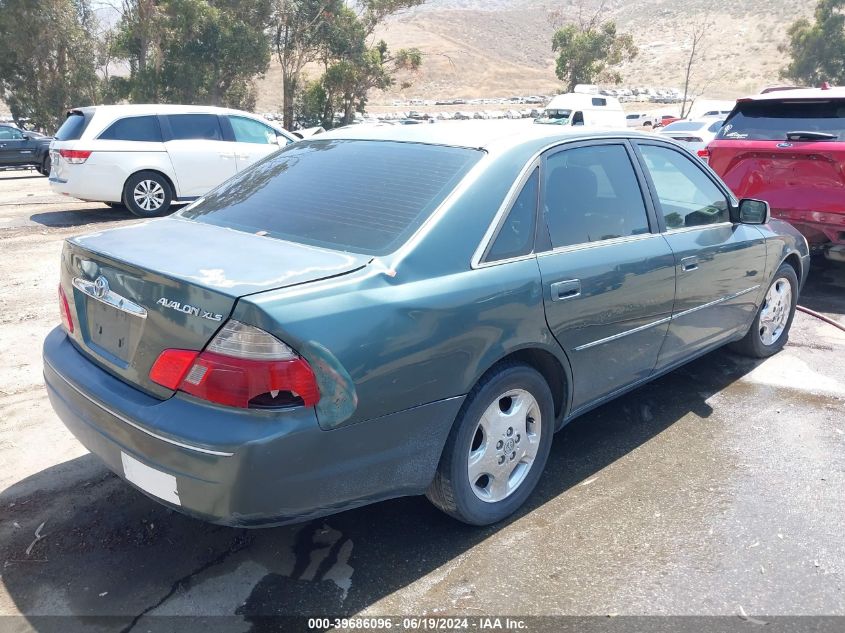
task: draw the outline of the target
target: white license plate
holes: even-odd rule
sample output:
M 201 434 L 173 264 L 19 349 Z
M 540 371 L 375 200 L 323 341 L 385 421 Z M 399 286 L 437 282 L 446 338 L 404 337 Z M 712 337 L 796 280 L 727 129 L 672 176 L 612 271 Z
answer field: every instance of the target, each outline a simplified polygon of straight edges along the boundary
M 144 464 L 126 453 L 121 452 L 121 457 L 124 475 L 126 479 L 151 495 L 176 505 L 181 505 L 178 493 L 176 478 L 172 475 L 155 469 Z

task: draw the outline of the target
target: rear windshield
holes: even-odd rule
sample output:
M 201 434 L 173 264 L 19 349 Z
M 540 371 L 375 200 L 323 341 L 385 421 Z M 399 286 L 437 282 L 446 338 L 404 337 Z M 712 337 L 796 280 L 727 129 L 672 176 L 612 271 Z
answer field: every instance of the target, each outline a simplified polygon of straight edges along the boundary
M 698 122 L 681 121 L 672 123 L 665 127 L 664 130 L 668 132 L 671 131 L 694 131 L 699 130 L 703 128 L 705 124 Z
M 80 139 L 87 125 L 88 121 L 86 117 L 80 112 L 69 112 L 64 122 L 55 135 L 55 139 L 60 141 L 75 140 Z
M 815 100 L 809 101 L 786 100 L 782 101 L 754 101 L 739 104 L 735 113 L 729 117 L 717 138 L 721 139 L 748 140 L 766 140 L 785 141 L 789 132 L 819 132 L 835 135 L 838 140 L 845 140 L 845 100 Z
M 328 140 L 299 141 L 272 155 L 213 191 L 197 204 L 182 211 L 181 216 L 202 222 L 316 246 L 374 255 L 384 255 L 398 248 L 431 214 L 484 153 L 478 150 L 411 143 L 380 141 Z

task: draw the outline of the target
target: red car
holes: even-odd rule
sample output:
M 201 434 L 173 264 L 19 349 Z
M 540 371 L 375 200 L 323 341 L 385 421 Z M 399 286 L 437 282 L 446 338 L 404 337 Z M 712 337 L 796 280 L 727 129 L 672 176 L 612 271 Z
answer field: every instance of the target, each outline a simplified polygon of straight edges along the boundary
M 824 250 L 829 258 L 845 262 L 845 88 L 824 88 L 777 91 L 739 100 L 716 138 L 708 147 L 710 154 L 709 164 L 740 198 L 748 197 L 762 199 L 770 203 L 773 216 L 788 221 L 803 233 L 812 248 Z
M 682 120 L 681 118 L 670 115 L 661 115 L 654 125 L 655 128 L 664 127 L 669 125 L 672 123 Z

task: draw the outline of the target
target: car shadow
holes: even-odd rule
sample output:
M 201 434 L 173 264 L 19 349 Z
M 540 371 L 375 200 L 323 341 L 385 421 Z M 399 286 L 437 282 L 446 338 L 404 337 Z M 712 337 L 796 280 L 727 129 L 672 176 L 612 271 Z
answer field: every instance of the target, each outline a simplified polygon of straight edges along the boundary
M 44 226 L 56 228 L 68 228 L 108 222 L 116 222 L 126 220 L 139 219 L 126 209 L 121 207 L 115 208 L 105 207 L 95 209 L 67 210 L 37 213 L 30 216 L 31 221 Z
M 845 315 L 845 263 L 829 261 L 823 258 L 814 258 L 807 281 L 801 293 L 799 304 L 810 309 L 824 313 L 840 315 Z
M 4 181 L 38 178 L 44 178 L 46 177 L 33 169 L 30 173 L 11 176 L 5 175 L 7 172 L 13 170 L 0 170 L 0 174 L 4 174 L 2 178 L 0 178 L 0 184 Z
M 506 522 L 486 528 L 469 527 L 443 515 L 421 497 L 401 498 L 298 525 L 258 530 L 234 529 L 203 523 L 161 507 L 101 468 L 93 479 L 63 486 L 56 481 L 74 468 L 89 470 L 94 457 L 89 455 L 39 472 L 0 494 L 0 506 L 7 522 L 32 528 L 14 530 L 0 550 L 6 565 L 1 578 L 7 594 L 21 613 L 31 615 L 69 614 L 116 617 L 110 630 L 128 630 L 145 615 L 216 614 L 228 600 L 233 604 L 222 613 L 251 623 L 253 631 L 280 630 L 267 616 L 288 615 L 347 616 L 359 612 L 462 555 L 514 521 L 548 520 L 541 507 L 630 453 L 690 414 L 706 419 L 714 412 L 706 401 L 753 369 L 758 363 L 719 350 L 575 420 L 556 436 L 545 474 L 524 508 Z M 28 624 L 45 633 L 55 621 L 32 618 Z M 33 531 L 42 521 L 45 538 L 33 542 Z

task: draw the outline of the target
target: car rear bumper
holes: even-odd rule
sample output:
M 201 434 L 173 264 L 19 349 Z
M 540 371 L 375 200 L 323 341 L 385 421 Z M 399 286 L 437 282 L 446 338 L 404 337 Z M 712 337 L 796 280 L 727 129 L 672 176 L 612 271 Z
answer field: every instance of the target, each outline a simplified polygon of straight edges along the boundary
M 86 201 L 101 202 L 121 202 L 123 181 L 117 182 L 111 178 L 96 177 L 91 179 L 86 175 L 84 179 L 75 174 L 66 178 L 59 178 L 51 173 L 49 177 L 49 184 L 53 192 Z
M 445 441 L 463 398 L 451 398 L 329 432 L 320 429 L 313 408 L 296 408 L 281 413 L 215 407 L 180 394 L 162 402 L 113 377 L 78 352 L 60 327 L 49 334 L 44 344 L 44 377 L 51 403 L 63 422 L 87 449 L 99 456 L 111 470 L 162 504 L 205 520 L 232 526 L 264 526 L 296 522 L 393 497 L 423 493 L 433 477 Z

